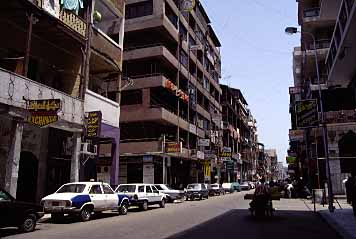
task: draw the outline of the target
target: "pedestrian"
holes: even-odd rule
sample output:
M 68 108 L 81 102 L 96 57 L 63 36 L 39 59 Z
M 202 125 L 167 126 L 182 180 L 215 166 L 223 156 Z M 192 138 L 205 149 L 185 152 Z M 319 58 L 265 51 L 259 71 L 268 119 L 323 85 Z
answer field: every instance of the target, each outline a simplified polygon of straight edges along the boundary
M 355 179 L 351 176 L 350 175 L 345 183 L 346 193 L 347 203 L 350 204 L 352 203 L 352 188 L 355 183 L 354 180 Z

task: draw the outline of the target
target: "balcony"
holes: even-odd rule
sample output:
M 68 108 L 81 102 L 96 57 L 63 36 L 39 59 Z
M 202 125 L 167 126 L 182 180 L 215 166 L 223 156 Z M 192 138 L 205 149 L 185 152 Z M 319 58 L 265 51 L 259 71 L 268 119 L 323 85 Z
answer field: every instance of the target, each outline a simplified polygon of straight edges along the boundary
M 315 18 L 320 16 L 320 7 L 315 8 L 305 9 L 303 13 L 304 18 Z
M 335 27 L 329 52 L 327 56 L 326 63 L 329 71 L 328 86 L 338 85 L 340 86 L 347 87 L 349 83 L 350 83 L 354 76 L 354 60 L 356 56 L 356 48 L 351 46 L 356 40 L 356 30 L 354 26 L 356 25 L 356 0 L 342 0 L 340 8 L 339 13 Z
M 102 113 L 102 118 L 104 123 L 110 125 L 114 127 L 119 128 L 120 108 L 119 104 L 93 92 L 89 90 L 86 91 L 84 108 L 85 112 L 97 111 L 101 111 Z
M 73 130 L 75 129 L 80 131 L 83 124 L 83 101 L 66 94 L 62 92 L 42 84 L 36 82 L 0 68 L 0 103 L 25 110 L 27 108 L 25 99 L 31 100 L 50 99 L 61 99 L 61 109 L 58 114 L 59 116 L 59 121 L 52 126 L 64 127 L 68 130 Z M 68 122 L 72 124 L 71 127 L 67 127 Z
M 85 20 L 81 17 L 71 12 L 64 9 L 60 9 L 60 5 L 59 0 L 55 0 L 55 6 L 53 9 L 50 7 L 46 5 L 44 0 L 37 0 L 37 6 L 41 8 L 45 11 L 56 17 L 68 27 L 77 33 L 83 38 L 87 37 L 86 36 L 87 30 L 87 25 Z

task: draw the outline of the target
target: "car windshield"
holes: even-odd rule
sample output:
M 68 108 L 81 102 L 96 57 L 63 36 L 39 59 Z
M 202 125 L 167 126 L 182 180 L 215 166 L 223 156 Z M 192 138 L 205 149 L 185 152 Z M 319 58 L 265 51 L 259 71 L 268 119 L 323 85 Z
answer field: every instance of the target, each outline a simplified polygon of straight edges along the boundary
M 200 188 L 198 184 L 192 184 L 188 185 L 187 189 L 199 189 Z
M 66 184 L 68 185 L 64 185 L 60 188 L 58 190 L 56 193 L 82 193 L 84 190 L 86 186 L 85 184 Z
M 214 184 L 210 186 L 213 188 L 219 188 L 219 185 Z
M 155 185 L 155 187 L 159 190 L 166 190 L 160 185 Z
M 135 192 L 136 188 L 136 185 L 120 185 L 116 190 L 116 192 L 125 193 L 131 193 Z

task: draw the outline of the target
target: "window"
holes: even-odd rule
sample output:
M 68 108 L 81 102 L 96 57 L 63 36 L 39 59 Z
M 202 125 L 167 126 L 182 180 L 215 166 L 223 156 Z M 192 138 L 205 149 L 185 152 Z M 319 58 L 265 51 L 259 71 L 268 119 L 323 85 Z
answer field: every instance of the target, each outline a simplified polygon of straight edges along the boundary
M 127 90 L 129 91 L 124 91 L 122 92 L 121 101 L 121 105 L 131 105 L 142 104 L 142 90 Z
M 55 193 L 82 193 L 84 190 L 86 186 L 85 184 L 67 184 L 69 185 L 64 185 Z
M 150 186 L 146 186 L 146 193 L 152 193 L 152 190 Z
M 103 185 L 103 188 L 104 194 L 114 194 L 113 190 L 107 185 Z
M 180 63 L 186 67 L 188 67 L 188 55 L 183 51 L 185 50 L 181 50 L 180 53 Z
M 0 201 L 11 201 L 11 199 L 9 195 L 5 192 L 4 191 L 0 191 Z
M 144 190 L 144 186 L 139 186 L 138 188 L 138 192 L 140 192 L 144 193 L 145 191 Z
M 183 41 L 186 41 L 187 39 L 187 30 L 184 25 L 180 22 L 179 26 L 179 30 L 180 36 Z
M 131 192 L 129 193 L 134 193 L 136 189 L 136 186 L 134 185 L 121 185 L 115 190 L 118 192 L 122 193 L 126 193 Z
M 159 193 L 159 192 L 155 186 L 152 186 L 153 193 Z
M 145 16 L 152 15 L 153 13 L 153 0 L 147 0 L 149 1 L 140 2 L 126 5 L 125 12 L 125 18 L 128 19 L 136 18 Z
M 159 190 L 165 190 L 160 186 L 162 185 L 155 185 L 155 187 Z
M 100 186 L 101 185 L 93 185 L 90 190 L 89 194 L 102 194 L 102 190 Z
M 165 2 L 165 14 L 172 24 L 177 28 L 178 28 L 178 17 L 171 8 L 167 2 Z

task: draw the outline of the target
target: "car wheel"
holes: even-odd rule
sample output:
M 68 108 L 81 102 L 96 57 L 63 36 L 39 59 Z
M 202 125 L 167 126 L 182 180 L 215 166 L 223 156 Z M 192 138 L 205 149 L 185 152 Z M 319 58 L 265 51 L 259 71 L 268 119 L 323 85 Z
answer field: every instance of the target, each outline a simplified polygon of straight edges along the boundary
M 89 221 L 91 217 L 91 213 L 92 211 L 89 207 L 85 207 L 81 210 L 80 214 L 80 218 L 83 222 L 88 221 Z
M 19 228 L 22 232 L 26 232 L 25 233 L 34 231 L 36 226 L 36 215 L 32 214 L 28 214 L 25 218 L 22 224 Z
M 165 208 L 165 199 L 161 199 L 163 200 L 159 203 L 159 205 L 161 208 Z
M 148 210 L 148 203 L 149 202 L 145 201 L 141 204 L 141 207 L 140 205 L 141 210 L 146 211 Z
M 203 198 L 202 194 L 201 196 L 200 194 L 199 200 L 202 200 Z
M 185 197 L 185 200 L 188 201 L 189 201 L 189 197 Z
M 207 195 L 206 198 L 207 200 L 209 197 L 209 195 Z
M 126 215 L 128 211 L 128 203 L 124 202 L 123 202 L 119 210 L 119 213 L 122 215 Z

